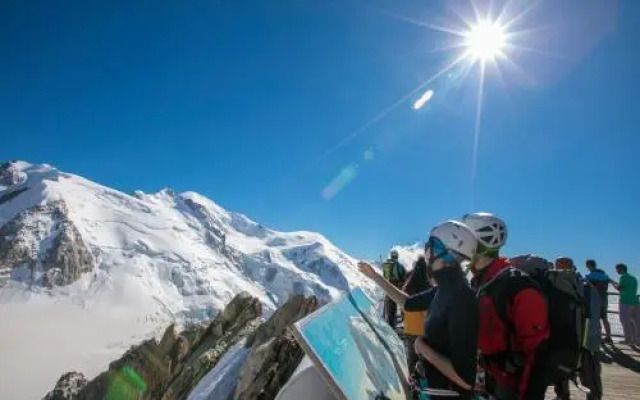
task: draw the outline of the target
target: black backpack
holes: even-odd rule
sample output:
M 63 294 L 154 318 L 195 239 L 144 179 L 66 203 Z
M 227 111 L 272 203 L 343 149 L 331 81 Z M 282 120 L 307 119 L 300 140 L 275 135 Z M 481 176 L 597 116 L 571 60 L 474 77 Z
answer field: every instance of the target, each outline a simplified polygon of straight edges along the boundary
M 544 361 L 541 368 L 545 368 L 545 372 L 551 384 L 575 376 L 581 365 L 582 350 L 586 339 L 587 304 L 582 285 L 577 274 L 572 271 L 560 271 L 552 268 L 552 264 L 540 257 L 528 255 L 511 258 L 511 262 L 513 266 L 502 272 L 494 281 L 492 290 L 486 292 L 492 297 L 497 311 L 508 330 L 514 333 L 514 327 L 507 315 L 507 305 L 518 292 L 526 288 L 533 288 L 542 292 L 547 300 L 550 331 L 549 340 L 539 348 L 538 359 Z

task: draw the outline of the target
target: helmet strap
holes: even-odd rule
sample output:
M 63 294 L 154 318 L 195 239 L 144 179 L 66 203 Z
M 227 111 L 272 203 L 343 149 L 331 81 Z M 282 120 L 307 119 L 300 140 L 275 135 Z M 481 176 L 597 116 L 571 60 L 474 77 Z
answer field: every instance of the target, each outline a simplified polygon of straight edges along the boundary
M 477 250 L 476 254 L 474 255 L 473 260 L 474 262 L 478 261 L 481 256 L 487 257 L 490 258 L 497 258 L 499 255 L 499 248 L 490 248 L 486 246 L 481 243 L 478 243 Z

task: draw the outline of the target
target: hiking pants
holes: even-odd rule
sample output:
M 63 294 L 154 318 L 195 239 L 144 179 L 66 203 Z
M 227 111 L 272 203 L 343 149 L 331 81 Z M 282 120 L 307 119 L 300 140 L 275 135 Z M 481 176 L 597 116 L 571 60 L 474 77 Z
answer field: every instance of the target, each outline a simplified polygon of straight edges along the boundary
M 397 305 L 391 298 L 387 297 L 385 297 L 385 309 L 386 313 L 385 318 L 388 324 L 394 329 L 396 328 L 397 317 Z
M 587 400 L 601 400 L 603 395 L 601 375 L 601 365 L 597 354 L 586 350 L 583 354 L 582 365 L 580 371 L 580 380 L 583 385 L 590 389 L 590 394 L 587 395 Z
M 625 339 L 628 342 L 635 343 L 640 342 L 640 306 L 636 305 L 622 304 L 621 302 L 619 310 L 619 315 L 622 326 Z
M 565 379 L 561 381 L 554 384 L 554 391 L 556 395 L 556 398 L 562 400 L 570 400 L 569 379 Z

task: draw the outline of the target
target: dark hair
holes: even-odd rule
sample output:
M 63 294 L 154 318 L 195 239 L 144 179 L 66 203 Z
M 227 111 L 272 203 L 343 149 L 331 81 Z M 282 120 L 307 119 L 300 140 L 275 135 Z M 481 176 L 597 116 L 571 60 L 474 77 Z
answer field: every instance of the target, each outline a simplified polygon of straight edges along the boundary
M 413 269 L 410 273 L 403 287 L 403 289 L 407 294 L 412 295 L 423 292 L 431 287 L 428 281 L 428 276 L 429 272 L 426 260 L 424 256 L 420 255 L 414 264 Z
M 588 266 L 593 266 L 595 269 L 596 265 L 597 265 L 595 260 L 593 259 L 587 259 L 585 263 Z
M 615 266 L 616 270 L 621 270 L 623 274 L 624 273 L 627 273 L 628 269 L 625 263 L 620 263 Z

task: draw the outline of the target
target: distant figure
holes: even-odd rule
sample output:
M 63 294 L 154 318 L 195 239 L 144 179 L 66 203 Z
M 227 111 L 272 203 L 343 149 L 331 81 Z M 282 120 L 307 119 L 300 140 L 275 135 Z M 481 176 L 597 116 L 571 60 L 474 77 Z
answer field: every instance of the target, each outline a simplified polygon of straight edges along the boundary
M 384 278 L 397 288 L 401 288 L 404 283 L 406 275 L 406 269 L 399 261 L 399 255 L 397 250 L 392 250 L 388 259 L 382 264 L 383 276 Z M 390 326 L 395 329 L 397 314 L 397 304 L 387 296 L 385 296 L 384 307 L 385 319 Z
M 556 400 L 570 400 L 569 379 L 568 378 L 554 384 L 554 391 L 556 395 Z M 570 258 L 566 257 L 558 257 L 555 261 L 554 266 L 556 270 L 563 271 L 569 271 L 573 272 L 573 262 Z
M 586 276 L 587 281 L 593 285 L 597 290 L 601 300 L 601 307 L 600 318 L 605 331 L 605 341 L 612 343 L 610 323 L 607 318 L 608 302 L 608 289 L 609 283 L 613 282 L 603 270 L 596 267 L 596 262 L 592 259 L 588 259 L 585 263 L 586 267 L 589 272 Z
M 413 374 L 416 364 L 419 360 L 414 348 L 415 340 L 420 336 L 424 335 L 424 322 L 428 311 L 404 311 L 404 324 L 405 342 L 407 353 L 407 357 L 409 372 Z M 424 292 L 432 287 L 429 280 L 428 266 L 424 255 L 420 255 L 414 265 L 402 289 L 406 293 L 411 296 Z
M 587 400 L 601 400 L 603 395 L 602 381 L 601 376 L 601 365 L 599 359 L 601 344 L 601 334 L 599 321 L 600 317 L 601 303 L 601 299 L 596 288 L 590 283 L 583 279 L 583 285 L 585 298 L 588 309 L 589 322 L 587 328 L 587 334 L 580 372 L 580 378 L 583 385 L 590 389 L 590 393 L 586 397 Z
M 633 275 L 629 274 L 626 264 L 616 264 L 616 271 L 620 276 L 619 282 L 612 285 L 620 292 L 619 307 L 619 315 L 622 326 L 625 340 L 621 343 L 632 345 L 640 345 L 640 303 L 638 297 L 638 281 Z

